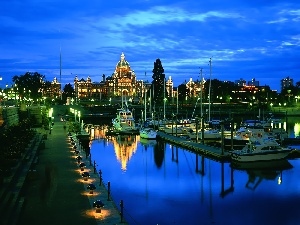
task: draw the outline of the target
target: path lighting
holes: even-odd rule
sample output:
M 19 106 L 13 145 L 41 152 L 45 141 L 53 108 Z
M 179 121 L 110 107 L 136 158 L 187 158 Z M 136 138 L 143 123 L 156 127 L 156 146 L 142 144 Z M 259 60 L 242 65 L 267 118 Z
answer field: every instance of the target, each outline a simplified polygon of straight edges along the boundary
M 164 116 L 163 114 L 164 118 L 164 122 L 166 119 L 166 104 L 167 98 L 165 98 L 163 99 L 164 103 Z
M 84 172 L 81 174 L 84 179 L 84 181 L 87 181 L 90 176 L 91 175 L 87 172 Z
M 81 171 L 84 171 L 84 169 L 86 166 L 86 164 L 82 162 L 82 163 L 79 164 L 79 168 L 80 166 Z
M 53 108 L 50 108 L 49 111 L 49 117 L 52 118 L 53 112 Z
M 91 183 L 91 184 L 88 185 L 87 188 L 88 189 L 90 194 L 93 194 L 93 192 L 96 188 L 96 186 L 95 185 Z
M 109 98 L 109 105 L 111 105 L 111 100 L 113 99 Z
M 77 109 L 76 111 L 75 109 L 74 114 L 74 118 L 75 116 L 74 121 L 76 122 Z
M 96 208 L 96 213 L 101 213 L 101 208 L 104 207 L 104 203 L 100 200 L 97 200 L 93 202 L 93 207 Z
M 80 123 L 81 112 L 80 111 L 76 112 L 78 113 L 78 122 Z
M 273 107 L 273 103 L 270 103 L 271 109 Z

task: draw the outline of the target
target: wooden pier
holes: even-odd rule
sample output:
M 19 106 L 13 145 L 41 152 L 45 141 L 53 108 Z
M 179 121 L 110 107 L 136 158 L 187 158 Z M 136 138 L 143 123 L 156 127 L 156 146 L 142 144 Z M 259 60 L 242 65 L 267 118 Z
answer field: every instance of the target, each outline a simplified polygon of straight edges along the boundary
M 225 151 L 224 149 L 211 146 L 205 144 L 197 143 L 194 141 L 188 140 L 183 137 L 171 135 L 160 131 L 158 131 L 157 136 L 158 134 L 158 138 L 162 139 L 168 142 L 184 148 L 193 152 L 198 153 L 212 159 L 219 161 L 225 162 L 229 162 L 230 160 L 230 153 Z

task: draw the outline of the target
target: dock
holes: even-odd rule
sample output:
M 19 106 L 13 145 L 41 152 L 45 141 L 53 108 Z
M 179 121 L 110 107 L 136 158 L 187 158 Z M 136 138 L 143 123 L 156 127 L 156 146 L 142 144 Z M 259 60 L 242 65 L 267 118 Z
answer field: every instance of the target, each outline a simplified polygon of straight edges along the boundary
M 229 162 L 230 160 L 230 153 L 225 151 L 224 149 L 208 145 L 185 139 L 184 137 L 171 135 L 160 131 L 158 131 L 157 136 L 158 134 L 158 138 L 170 143 L 175 144 L 175 145 L 205 156 L 214 160 L 225 162 Z

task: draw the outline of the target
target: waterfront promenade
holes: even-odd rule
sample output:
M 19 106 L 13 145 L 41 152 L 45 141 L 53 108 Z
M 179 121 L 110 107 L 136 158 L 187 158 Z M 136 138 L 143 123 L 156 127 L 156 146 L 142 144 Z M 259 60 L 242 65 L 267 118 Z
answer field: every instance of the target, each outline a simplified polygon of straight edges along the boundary
M 87 166 L 84 170 L 90 172 L 91 177 L 85 182 L 81 176 L 82 171 L 79 168 L 67 134 L 67 129 L 63 128 L 64 123 L 59 121 L 59 118 L 55 118 L 54 125 L 51 134 L 47 131 L 38 131 L 43 134 L 47 134 L 47 138 L 45 141 L 45 148 L 41 149 L 38 156 L 39 160 L 33 171 L 27 179 L 24 193 L 25 203 L 18 222 L 19 225 L 30 224 L 30 225 L 77 224 L 93 225 L 102 224 L 127 224 L 122 222 L 119 212 L 114 203 L 108 196 L 105 186 L 99 184 L 99 178 L 97 173 L 93 173 L 93 167 L 89 166 L 88 159 L 82 154 Z M 96 210 L 92 207 L 94 200 L 101 200 L 104 204 L 104 208 L 102 208 L 101 213 L 96 213 Z M 87 190 L 88 183 L 95 183 L 96 189 L 92 195 Z

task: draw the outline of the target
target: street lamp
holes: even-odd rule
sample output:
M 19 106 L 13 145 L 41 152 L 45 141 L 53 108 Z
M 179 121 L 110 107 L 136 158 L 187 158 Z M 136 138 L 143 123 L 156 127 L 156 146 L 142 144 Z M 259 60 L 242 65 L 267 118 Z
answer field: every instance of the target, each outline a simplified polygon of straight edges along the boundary
M 80 123 L 81 112 L 79 110 L 78 113 L 78 118 L 79 118 L 78 122 Z
M 167 98 L 162 99 L 164 100 L 164 122 L 166 119 L 166 104 Z
M 298 103 L 298 99 L 300 99 L 300 96 L 295 96 L 296 104 Z

